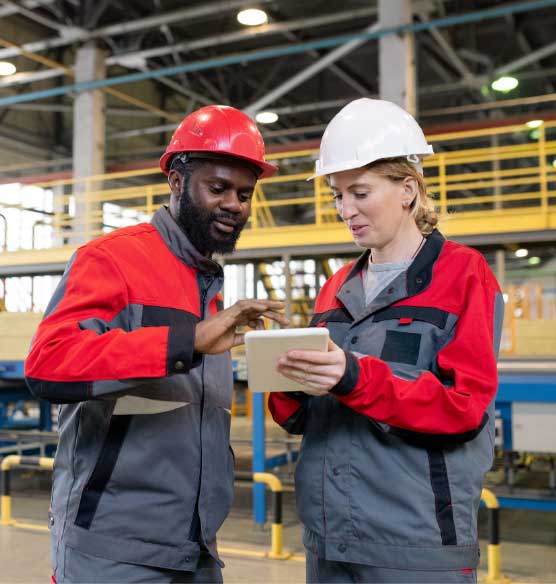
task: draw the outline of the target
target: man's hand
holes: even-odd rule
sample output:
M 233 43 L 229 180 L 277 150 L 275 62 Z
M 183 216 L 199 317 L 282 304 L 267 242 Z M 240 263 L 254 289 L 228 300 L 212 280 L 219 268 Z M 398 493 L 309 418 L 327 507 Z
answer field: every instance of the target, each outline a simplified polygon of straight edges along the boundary
M 278 323 L 283 326 L 289 326 L 289 321 L 279 311 L 284 309 L 284 302 L 268 300 L 240 300 L 230 307 L 198 323 L 196 327 L 194 348 L 196 352 L 207 354 L 213 354 L 225 352 L 233 347 L 244 343 L 244 335 L 236 332 L 236 327 L 245 326 L 255 329 L 264 329 L 263 316 Z
M 324 395 L 339 382 L 345 372 L 346 360 L 344 351 L 329 339 L 328 346 L 328 352 L 292 350 L 278 360 L 277 370 L 285 376 L 306 386 L 303 391 L 308 394 L 318 396 Z

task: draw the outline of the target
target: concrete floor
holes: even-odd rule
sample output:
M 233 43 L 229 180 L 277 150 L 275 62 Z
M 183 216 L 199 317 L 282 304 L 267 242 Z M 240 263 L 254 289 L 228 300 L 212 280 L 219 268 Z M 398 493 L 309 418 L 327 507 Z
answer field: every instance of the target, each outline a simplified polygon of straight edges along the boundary
M 294 584 L 305 582 L 305 566 L 303 561 L 294 560 L 280 561 L 238 555 L 232 550 L 244 550 L 261 553 L 268 550 L 270 545 L 270 527 L 256 527 L 251 516 L 251 485 L 244 483 L 237 486 L 235 504 L 219 535 L 219 544 L 225 564 L 224 577 L 226 583 L 265 584 L 283 583 Z M 501 510 L 502 565 L 504 574 L 516 582 L 556 583 L 556 513 L 547 513 L 511 510 Z M 50 574 L 49 545 L 49 533 L 0 526 L 0 584 L 47 582 Z M 13 501 L 13 516 L 19 520 L 46 524 L 45 520 L 49 502 L 49 473 L 15 472 L 12 483 Z M 294 495 L 291 488 L 284 493 L 283 519 L 284 523 L 283 546 L 298 557 L 303 555 L 302 532 L 295 513 Z M 480 511 L 481 559 L 479 579 L 484 581 L 486 574 L 486 541 L 487 535 L 486 512 Z M 244 457 L 249 454 L 249 448 L 241 443 L 235 447 L 238 465 L 242 470 L 249 466 Z M 250 434 L 249 425 L 234 422 L 233 437 L 244 439 Z M 282 436 L 281 431 L 268 426 L 267 439 Z
M 265 552 L 270 544 L 270 528 L 260 528 L 254 525 L 250 512 L 250 489 L 242 486 L 237 489 L 236 502 L 229 517 L 220 532 L 219 543 L 226 566 L 224 572 L 225 582 L 250 584 L 267 583 L 282 583 L 295 584 L 304 582 L 304 562 L 296 560 L 280 561 L 241 556 L 226 550 Z M 527 512 L 504 510 L 501 512 L 502 562 L 504 575 L 517 582 L 556 583 L 556 513 Z M 0 527 L 0 580 L 1 584 L 47 582 L 50 572 L 49 547 L 49 537 L 47 532 L 38 532 L 16 527 Z M 45 524 L 44 519 L 48 505 L 48 493 L 36 487 L 36 478 L 31 477 L 27 480 L 33 484 L 13 498 L 13 515 L 21 520 Z M 284 547 L 298 556 L 302 556 L 301 529 L 294 512 L 293 493 L 287 493 L 284 502 Z M 485 580 L 486 541 L 481 539 L 482 561 L 479 580 Z M 481 532 L 486 535 L 485 517 L 481 517 Z

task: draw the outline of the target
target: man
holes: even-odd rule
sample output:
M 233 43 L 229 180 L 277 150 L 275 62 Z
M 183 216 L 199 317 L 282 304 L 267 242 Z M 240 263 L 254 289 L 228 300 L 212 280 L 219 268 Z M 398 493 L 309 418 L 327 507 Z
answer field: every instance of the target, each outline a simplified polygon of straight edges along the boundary
M 229 511 L 233 494 L 233 455 L 229 446 L 232 375 L 229 348 L 243 342 L 236 326 L 259 327 L 263 315 L 285 326 L 280 301 L 244 300 L 223 311 L 219 294 L 223 278 L 222 268 L 210 258 L 213 253 L 231 253 L 248 218 L 256 180 L 277 170 L 265 162 L 263 140 L 254 122 L 238 110 L 222 106 L 207 106 L 189 115 L 179 126 L 160 162 L 171 189 L 170 206 L 158 210 L 151 223 L 120 229 L 82 246 L 71 260 L 35 336 L 26 365 L 27 383 L 36 396 L 62 404 L 59 417 L 60 440 L 56 456 L 50 521 L 54 575 L 57 582 L 221 582 L 221 565 L 216 548 L 216 533 Z

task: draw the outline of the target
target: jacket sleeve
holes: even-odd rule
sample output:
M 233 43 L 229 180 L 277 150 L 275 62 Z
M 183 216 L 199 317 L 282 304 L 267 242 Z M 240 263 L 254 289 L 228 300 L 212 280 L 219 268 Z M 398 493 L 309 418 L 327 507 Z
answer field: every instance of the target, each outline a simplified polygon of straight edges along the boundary
M 193 348 L 197 316 L 184 311 L 168 326 L 141 326 L 133 330 L 127 330 L 125 314 L 129 307 L 127 285 L 115 261 L 102 250 L 87 246 L 80 249 L 72 259 L 52 299 L 45 316 L 34 337 L 25 366 L 26 381 L 32 393 L 38 397 L 61 403 L 90 399 L 106 393 L 119 392 L 134 385 L 125 380 L 163 377 L 173 374 L 184 374 L 196 365 Z
M 292 392 L 284 393 L 280 392 L 270 393 L 269 400 L 269 409 L 274 420 L 290 434 L 303 434 L 309 402 L 312 397 L 302 392 Z
M 406 380 L 395 376 L 385 361 L 371 356 L 358 357 L 352 353 L 346 352 L 347 364 L 344 376 L 331 391 L 339 400 L 352 409 L 374 420 L 390 425 L 392 433 L 409 436 L 415 433 L 434 437 L 449 436 L 463 440 L 469 440 L 480 431 L 488 419 L 486 409 L 495 397 L 498 383 L 497 368 L 497 356 L 500 340 L 504 302 L 497 283 L 485 261 L 477 266 L 477 271 L 467 279 L 463 305 L 450 341 L 437 353 L 436 362 L 437 375 L 429 371 L 422 373 L 416 380 Z

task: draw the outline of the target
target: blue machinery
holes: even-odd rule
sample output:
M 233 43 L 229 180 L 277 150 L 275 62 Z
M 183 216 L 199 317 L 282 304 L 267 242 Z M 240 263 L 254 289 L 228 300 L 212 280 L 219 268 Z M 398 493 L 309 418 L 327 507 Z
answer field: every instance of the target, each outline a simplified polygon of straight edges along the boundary
M 516 361 L 502 363 L 500 369 L 500 381 L 496 404 L 497 420 L 497 446 L 506 453 L 519 452 L 546 453 L 552 460 L 556 453 L 556 363 L 546 361 Z M 0 430 L 22 429 L 31 427 L 46 431 L 52 430 L 51 405 L 44 401 L 39 404 L 40 417 L 32 419 L 14 415 L 18 404 L 32 399 L 23 381 L 23 361 L 0 361 Z M 496 489 L 501 508 L 506 508 L 556 511 L 556 473 L 553 465 L 549 473 L 549 485 L 541 490 L 513 488 L 512 479 L 507 486 Z M 265 449 L 265 426 L 264 395 L 255 393 L 252 397 L 253 449 L 252 472 L 263 472 L 296 460 L 297 452 L 280 454 L 267 459 Z M 257 523 L 262 524 L 266 522 L 265 484 L 255 484 L 253 496 L 254 518 Z M 16 404 L 15 408 L 8 414 L 8 404 Z M 0 443 L 0 453 L 4 449 Z
M 23 361 L 0 361 L 0 430 L 5 429 L 37 429 L 45 431 L 52 431 L 52 426 L 51 407 L 48 402 L 40 401 L 38 405 L 39 407 L 39 418 L 29 418 L 25 416 L 18 417 L 17 413 L 22 411 L 22 407 L 24 403 L 35 399 L 30 394 L 24 382 L 24 366 Z M 12 411 L 9 413 L 8 405 L 13 405 Z

